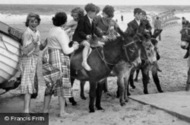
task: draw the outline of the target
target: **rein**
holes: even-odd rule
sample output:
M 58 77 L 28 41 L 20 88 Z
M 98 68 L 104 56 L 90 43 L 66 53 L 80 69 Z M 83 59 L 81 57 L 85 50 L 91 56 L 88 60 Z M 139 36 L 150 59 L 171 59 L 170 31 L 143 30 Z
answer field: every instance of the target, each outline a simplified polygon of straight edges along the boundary
M 103 49 L 102 50 L 102 56 L 101 54 L 97 48 L 96 49 L 96 50 L 98 53 L 100 57 L 105 64 L 108 69 L 110 70 L 110 67 L 109 69 L 108 65 L 112 65 L 113 66 L 117 64 L 113 64 L 106 61 Z
M 107 61 L 106 61 L 104 53 L 104 51 L 102 48 L 102 55 L 96 47 L 96 50 L 98 53 L 100 57 L 105 64 L 108 69 L 111 69 L 107 66 L 110 65 L 112 65 L 113 66 L 117 64 L 110 63 Z M 129 60 L 130 65 L 131 63 L 129 57 L 125 48 L 126 47 L 127 47 L 132 44 L 137 43 L 133 41 L 133 42 L 128 43 L 124 45 L 123 45 L 122 49 L 123 47 L 127 60 Z
M 127 61 L 128 59 L 130 64 L 131 64 L 128 54 L 125 48 L 126 47 L 127 47 L 132 44 L 137 42 L 132 41 L 134 42 L 128 43 L 124 45 L 123 46 L 122 48 L 124 49 L 125 55 L 127 59 Z

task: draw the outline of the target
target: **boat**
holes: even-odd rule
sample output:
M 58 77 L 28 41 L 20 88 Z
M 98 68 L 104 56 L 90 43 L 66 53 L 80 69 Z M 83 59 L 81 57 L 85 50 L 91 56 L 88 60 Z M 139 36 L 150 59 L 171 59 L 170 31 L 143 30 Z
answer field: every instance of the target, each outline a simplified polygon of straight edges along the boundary
M 9 82 L 10 77 L 11 78 L 17 73 L 18 69 L 19 62 L 21 53 L 22 37 L 22 33 L 21 31 L 6 24 L 2 22 L 0 22 L 0 88 L 4 89 L 8 90 L 6 89 L 15 88 L 12 86 L 15 86 L 13 82 Z

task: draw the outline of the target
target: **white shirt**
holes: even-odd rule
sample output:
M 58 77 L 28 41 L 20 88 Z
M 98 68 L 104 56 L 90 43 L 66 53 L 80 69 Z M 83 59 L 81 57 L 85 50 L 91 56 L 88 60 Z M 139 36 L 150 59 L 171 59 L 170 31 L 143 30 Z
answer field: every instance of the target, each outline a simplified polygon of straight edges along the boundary
M 36 32 L 32 31 L 28 26 L 27 28 L 23 34 L 22 38 L 23 36 L 22 40 L 23 38 L 23 47 L 25 47 L 33 42 L 39 43 L 37 44 L 40 45 L 40 34 L 38 30 Z
M 92 25 L 93 18 L 92 20 L 87 14 L 87 16 L 89 20 L 91 25 Z
M 69 47 L 69 45 L 70 41 L 68 36 L 64 29 L 61 27 L 54 27 L 50 29 L 49 34 L 47 40 L 48 38 L 48 47 L 58 49 L 62 49 L 63 53 L 65 54 L 69 54 L 73 52 L 74 50 L 74 48 L 73 47 Z
M 140 20 L 136 20 L 135 18 L 136 23 L 137 21 L 138 27 L 140 24 Z

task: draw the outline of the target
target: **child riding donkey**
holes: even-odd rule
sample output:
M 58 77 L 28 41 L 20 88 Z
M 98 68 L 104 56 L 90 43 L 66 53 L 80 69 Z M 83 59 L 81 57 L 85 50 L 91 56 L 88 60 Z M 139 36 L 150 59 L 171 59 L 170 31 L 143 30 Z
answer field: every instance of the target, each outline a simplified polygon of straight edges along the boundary
M 96 17 L 97 11 L 97 6 L 91 3 L 85 6 L 85 10 L 87 13 L 84 17 L 79 20 L 78 23 L 77 27 L 73 36 L 73 41 L 77 41 L 78 42 L 82 45 L 84 46 L 83 52 L 82 55 L 83 58 L 82 65 L 87 71 L 90 71 L 91 69 L 92 68 L 88 65 L 87 60 L 88 55 L 90 50 L 90 42 L 93 38 L 94 40 L 95 35 L 100 38 L 102 38 L 106 39 L 106 37 L 102 36 L 102 35 L 97 29 L 95 26 L 93 19 Z

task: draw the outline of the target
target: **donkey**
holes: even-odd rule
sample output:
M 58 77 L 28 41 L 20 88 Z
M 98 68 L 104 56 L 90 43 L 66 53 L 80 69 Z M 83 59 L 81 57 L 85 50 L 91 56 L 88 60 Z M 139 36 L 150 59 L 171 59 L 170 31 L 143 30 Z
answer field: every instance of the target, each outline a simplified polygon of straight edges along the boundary
M 73 77 L 79 80 L 84 81 L 89 81 L 90 85 L 90 90 L 89 94 L 90 98 L 89 103 L 89 111 L 91 112 L 95 112 L 94 105 L 95 97 L 96 99 L 96 107 L 98 110 L 102 110 L 101 103 L 101 98 L 103 86 L 103 84 L 98 84 L 98 83 L 101 79 L 105 78 L 109 75 L 113 68 L 119 61 L 124 60 L 129 63 L 133 65 L 138 65 L 139 62 L 140 64 L 140 55 L 139 57 L 140 52 L 139 48 L 137 45 L 136 41 L 127 37 L 126 35 L 121 35 L 123 36 L 118 37 L 114 40 L 108 40 L 104 46 L 103 47 L 93 49 L 91 53 L 88 58 L 88 64 L 91 66 L 92 70 L 90 71 L 86 71 L 81 65 L 82 60 L 82 56 L 81 54 L 82 48 L 78 49 L 75 53 L 71 58 L 71 77 Z
M 118 91 L 118 96 L 120 99 L 120 105 L 122 106 L 126 104 L 124 103 L 128 101 L 128 97 L 127 95 L 128 91 L 127 86 L 128 88 L 128 81 L 131 70 L 134 66 L 135 65 L 130 65 L 129 63 L 124 61 L 120 61 L 119 63 L 114 66 L 113 71 L 114 73 L 117 77 Z M 147 58 L 147 54 L 145 48 L 143 44 L 143 42 L 147 42 L 148 40 L 145 41 L 145 38 L 142 38 L 141 34 L 138 34 L 137 36 L 132 39 L 135 41 L 136 41 L 136 43 L 139 48 L 141 53 L 140 56 L 142 58 Z M 80 86 L 81 90 L 80 95 L 82 99 L 86 99 L 86 97 L 84 95 L 84 87 L 85 81 L 79 81 L 81 82 Z M 104 79 L 102 80 L 97 83 L 102 84 L 103 84 L 104 88 L 104 91 L 108 91 L 107 88 L 107 83 L 106 79 Z M 70 102 L 74 105 L 76 105 L 76 102 L 72 99 L 74 98 L 70 98 Z M 72 77 L 72 84 L 74 80 Z M 141 41 L 139 38 L 141 35 Z M 148 49 L 150 49 L 149 47 Z M 147 47 L 146 48 L 147 50 Z
M 189 49 L 190 37 L 189 33 L 190 35 L 190 30 L 189 25 L 188 27 L 184 27 L 180 32 L 181 36 L 181 42 L 184 43 L 180 46 L 184 49 L 190 50 Z M 186 82 L 186 86 L 185 90 L 188 91 L 190 90 L 190 59 L 188 59 L 188 70 L 187 75 L 188 77 Z M 190 52 L 189 50 L 189 54 L 190 56 Z
M 148 94 L 148 90 L 149 76 L 149 71 L 153 71 L 152 72 L 153 79 L 157 88 L 158 92 L 163 92 L 163 90 L 162 90 L 158 76 L 158 68 L 156 63 L 150 63 L 150 60 L 148 61 L 147 62 L 148 58 L 142 58 L 142 64 L 138 67 L 140 68 L 134 69 L 136 68 L 132 69 L 131 74 L 129 79 L 130 83 L 130 86 L 134 89 L 136 88 L 134 84 L 133 77 L 135 70 L 136 72 L 135 82 L 136 81 L 138 80 L 138 74 L 141 69 L 142 75 L 142 77 L 144 89 L 144 94 Z M 157 51 L 156 44 L 157 46 L 158 41 L 156 39 L 158 35 L 162 32 L 162 30 L 158 30 L 152 35 L 151 40 L 150 47 L 151 45 L 154 49 L 156 53 L 156 57 L 158 61 L 160 57 Z M 131 94 L 129 93 L 128 93 L 129 95 Z

